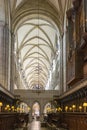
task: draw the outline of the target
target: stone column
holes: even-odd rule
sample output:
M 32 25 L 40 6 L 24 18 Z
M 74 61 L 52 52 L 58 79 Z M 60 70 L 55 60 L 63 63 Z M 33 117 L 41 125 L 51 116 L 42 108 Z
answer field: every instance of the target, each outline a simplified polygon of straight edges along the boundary
M 63 69 L 64 67 L 63 74 L 63 92 L 66 92 L 67 87 L 66 82 L 66 74 L 67 64 L 66 66 L 67 60 L 67 47 L 68 43 L 67 36 L 66 23 L 66 19 L 65 17 L 64 26 L 64 30 L 63 43 Z
M 0 84 L 4 86 L 5 85 L 5 81 L 4 70 L 5 66 L 4 61 L 5 61 L 4 52 L 4 22 L 2 21 L 0 21 Z
M 9 78 L 10 80 L 9 75 L 10 77 L 9 72 L 9 65 L 10 65 L 9 61 L 10 53 L 9 54 L 11 37 L 10 35 L 11 35 L 10 31 L 11 33 L 10 28 L 10 10 L 8 0 L 0 0 L 0 84 L 7 89 L 10 90 L 10 87 L 9 80 L 10 82 Z
M 10 59 L 11 57 L 10 62 L 10 77 L 11 75 L 10 80 L 10 91 L 13 92 L 14 88 L 14 71 L 15 67 L 14 54 L 14 41 L 15 37 L 13 33 L 11 35 L 11 50 L 10 54 L 11 52 Z
M 4 1 L 2 0 L 0 0 L 0 84 L 4 86 L 5 86 L 5 79 L 4 70 L 5 64 L 4 63 L 5 59 L 4 54 L 5 54 L 5 50 L 3 49 L 5 49 L 4 44 L 4 32 L 5 18 L 5 8 Z
M 4 0 L 0 0 L 0 21 L 2 21 L 2 23 L 5 23 L 5 4 Z
M 61 35 L 60 38 L 60 95 L 63 91 L 63 35 Z
M 0 84 L 4 87 L 8 89 L 8 68 L 9 62 L 8 64 L 9 60 L 9 30 L 7 24 L 6 26 L 4 22 L 0 22 Z

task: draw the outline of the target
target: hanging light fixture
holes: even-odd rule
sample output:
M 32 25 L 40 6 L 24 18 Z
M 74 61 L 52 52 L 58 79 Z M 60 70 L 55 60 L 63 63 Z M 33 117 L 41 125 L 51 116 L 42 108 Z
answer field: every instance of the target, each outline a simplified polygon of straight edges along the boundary
M 38 63 L 37 67 L 38 71 L 38 78 L 37 89 L 40 89 L 39 78 L 39 72 L 40 74 L 39 67 L 39 0 L 38 1 L 38 56 L 37 60 L 38 58 Z
M 37 15 L 38 23 L 38 42 L 37 44 L 38 50 L 37 49 L 38 53 L 37 61 L 38 59 L 37 64 L 37 71 L 38 75 L 37 79 L 38 77 L 37 82 L 37 88 L 38 92 L 37 90 L 38 94 L 42 92 L 41 90 L 40 92 L 41 86 L 40 81 L 39 77 L 40 79 L 40 72 L 42 71 L 42 67 L 40 66 L 39 59 L 40 61 L 39 57 L 40 59 L 39 54 L 40 54 L 39 49 L 40 42 L 39 39 L 40 31 L 39 33 L 40 20 L 40 12 L 39 11 L 40 11 L 39 7 L 40 7 L 39 3 L 40 5 L 39 1 L 40 0 L 38 0 L 38 15 L 37 13 L 38 17 Z

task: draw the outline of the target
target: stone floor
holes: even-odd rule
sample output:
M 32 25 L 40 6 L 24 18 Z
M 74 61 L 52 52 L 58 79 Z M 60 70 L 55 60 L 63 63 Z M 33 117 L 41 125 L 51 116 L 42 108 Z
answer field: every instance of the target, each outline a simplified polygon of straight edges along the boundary
M 49 130 L 49 129 L 45 127 L 41 127 L 41 122 L 39 121 L 33 120 L 30 124 L 29 123 L 27 127 L 23 126 L 23 128 L 14 129 L 17 130 Z M 60 128 L 57 130 L 63 130 L 65 129 L 60 129 Z

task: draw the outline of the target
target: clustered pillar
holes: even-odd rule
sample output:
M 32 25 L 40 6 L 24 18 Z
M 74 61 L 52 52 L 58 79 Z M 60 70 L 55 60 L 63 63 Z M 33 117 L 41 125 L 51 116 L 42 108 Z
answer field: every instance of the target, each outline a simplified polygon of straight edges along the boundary
M 10 60 L 9 60 L 11 56 L 9 55 L 12 55 L 8 52 L 10 52 L 11 36 L 10 38 L 11 32 L 11 30 L 9 24 L 9 19 L 10 21 L 8 13 L 7 9 L 8 11 L 9 9 L 9 8 L 8 4 L 4 3 L 8 1 L 6 1 L 0 0 L 0 85 L 6 88 L 6 89 L 10 90 L 10 79 L 11 81 L 10 76 L 10 68 L 9 70 L 10 66 Z

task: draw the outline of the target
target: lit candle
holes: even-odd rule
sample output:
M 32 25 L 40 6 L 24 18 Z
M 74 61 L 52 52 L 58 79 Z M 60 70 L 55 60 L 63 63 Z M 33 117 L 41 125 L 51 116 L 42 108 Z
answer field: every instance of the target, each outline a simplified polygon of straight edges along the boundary
M 15 107 L 13 105 L 11 108 L 13 112 L 15 108 Z
M 20 112 L 20 109 L 21 108 L 17 107 L 17 112 Z
M 6 106 L 7 110 L 8 111 L 9 111 L 10 105 L 7 104 Z
M 69 110 L 72 111 L 72 107 L 70 107 Z
M 79 106 L 80 113 L 82 110 L 82 106 Z
M 58 112 L 61 112 L 62 110 L 62 108 L 60 107 L 58 107 Z
M 5 106 L 8 108 L 11 106 L 7 105 Z
M 76 106 L 76 105 L 72 105 L 73 111 L 74 113 Z
M 68 106 L 66 106 L 65 109 L 66 113 L 68 109 Z
M 3 105 L 2 101 L 1 103 L 0 101 L 0 111 L 1 113 L 1 108 Z
M 85 102 L 83 103 L 84 111 L 85 113 L 86 111 L 87 103 Z

